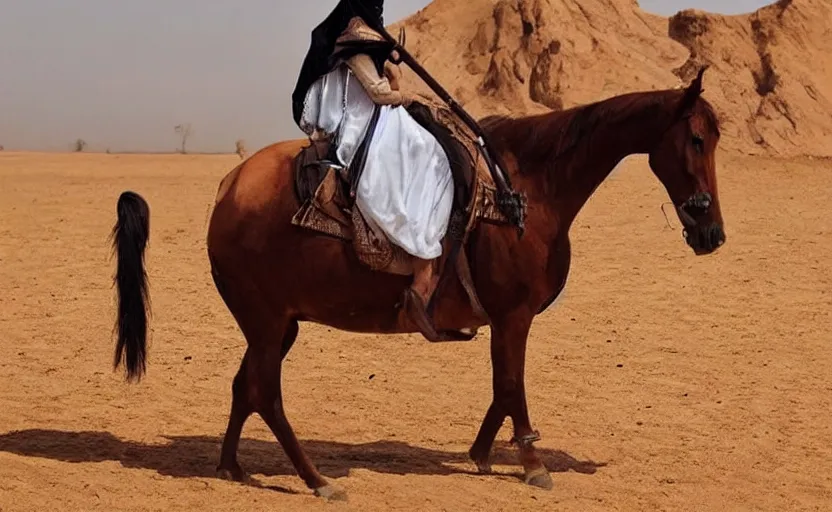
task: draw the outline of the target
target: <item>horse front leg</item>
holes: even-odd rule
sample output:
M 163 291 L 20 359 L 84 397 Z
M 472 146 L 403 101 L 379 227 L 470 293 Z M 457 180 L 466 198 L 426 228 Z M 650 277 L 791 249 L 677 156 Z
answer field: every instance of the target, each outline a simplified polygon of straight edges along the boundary
M 552 478 L 536 453 L 533 443 L 539 439 L 539 434 L 532 429 L 527 408 L 524 379 L 526 345 L 533 314 L 526 312 L 517 312 L 504 318 L 495 319 L 492 325 L 491 354 L 493 377 L 493 399 L 469 454 L 482 473 L 490 471 L 490 452 L 497 434 L 506 416 L 511 417 L 514 433 L 512 441 L 518 445 L 520 461 L 524 469 L 526 484 L 550 490 L 553 485 Z

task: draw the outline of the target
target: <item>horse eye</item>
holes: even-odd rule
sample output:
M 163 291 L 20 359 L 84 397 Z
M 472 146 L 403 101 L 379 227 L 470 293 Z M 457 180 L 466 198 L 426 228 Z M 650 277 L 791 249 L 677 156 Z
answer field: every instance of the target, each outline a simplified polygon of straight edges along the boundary
M 702 137 L 695 135 L 692 138 L 692 143 L 695 150 L 698 154 L 703 154 L 704 152 L 704 141 Z

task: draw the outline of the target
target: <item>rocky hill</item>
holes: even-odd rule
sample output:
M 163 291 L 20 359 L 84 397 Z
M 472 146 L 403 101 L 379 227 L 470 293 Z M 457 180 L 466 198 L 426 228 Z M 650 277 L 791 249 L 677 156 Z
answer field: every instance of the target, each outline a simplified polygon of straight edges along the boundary
M 832 156 L 832 0 L 782 0 L 747 15 L 727 16 L 687 9 L 668 18 L 641 11 L 636 0 L 437 0 L 390 30 L 395 34 L 400 24 L 407 28 L 407 47 L 440 82 L 475 115 L 495 113 L 521 114 L 568 107 L 631 91 L 677 87 L 689 81 L 701 64 L 711 65 L 705 77 L 705 97 L 714 104 L 723 121 L 723 148 L 744 153 L 789 156 L 805 155 Z M 408 84 L 421 88 L 418 79 L 406 71 Z

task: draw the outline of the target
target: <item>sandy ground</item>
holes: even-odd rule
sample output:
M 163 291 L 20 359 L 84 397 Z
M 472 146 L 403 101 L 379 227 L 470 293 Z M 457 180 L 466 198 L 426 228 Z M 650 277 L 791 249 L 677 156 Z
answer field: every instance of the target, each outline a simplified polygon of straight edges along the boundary
M 630 159 L 597 192 L 573 227 L 574 267 L 564 298 L 536 321 L 531 335 L 526 377 L 532 421 L 543 437 L 539 445 L 556 483 L 550 492 L 530 488 L 519 482 L 508 422 L 498 438 L 496 476 L 477 476 L 465 455 L 491 398 L 487 332 L 468 344 L 432 345 L 415 336 L 361 336 L 306 324 L 284 370 L 287 412 L 312 459 L 351 497 L 347 504 L 328 504 L 310 495 L 260 418 L 252 417 L 245 430 L 239 459 L 263 487 L 221 481 L 213 477 L 230 404 L 230 388 L 245 342 L 210 281 L 204 245 L 207 217 L 219 179 L 238 161 L 234 156 L 47 155 L 3 153 L 0 160 L 0 510 L 362 510 L 829 510 L 832 505 L 832 358 L 829 335 L 832 318 L 832 186 L 830 161 L 789 161 L 720 157 L 721 192 L 729 243 L 716 255 L 696 259 L 684 245 L 674 218 L 669 229 L 660 210 L 665 194 L 641 158 Z M 148 258 L 154 313 L 149 375 L 139 386 L 128 386 L 112 369 L 113 268 L 108 241 L 118 194 L 128 188 L 144 194 L 152 206 L 151 241 Z

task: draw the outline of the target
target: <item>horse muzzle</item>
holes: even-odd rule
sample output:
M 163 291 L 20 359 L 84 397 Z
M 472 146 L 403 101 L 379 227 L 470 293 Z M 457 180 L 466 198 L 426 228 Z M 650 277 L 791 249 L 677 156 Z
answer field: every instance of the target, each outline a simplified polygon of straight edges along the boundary
M 683 235 L 687 243 L 693 250 L 696 255 L 702 255 L 711 254 L 724 244 L 726 240 L 726 236 L 721 224 L 709 219 L 709 212 L 713 202 L 710 193 L 702 192 L 694 195 L 683 204 L 677 208 L 681 220 L 684 227 Z

